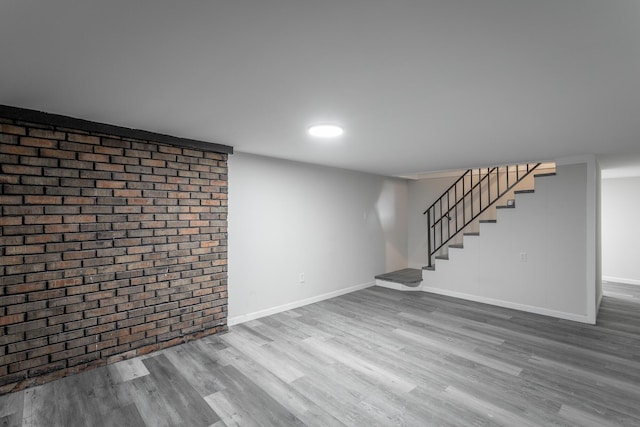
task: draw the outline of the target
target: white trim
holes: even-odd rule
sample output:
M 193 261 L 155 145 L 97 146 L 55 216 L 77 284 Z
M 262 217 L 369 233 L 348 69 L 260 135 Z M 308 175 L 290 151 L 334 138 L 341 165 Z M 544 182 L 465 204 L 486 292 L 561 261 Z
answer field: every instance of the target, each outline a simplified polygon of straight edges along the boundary
M 614 282 L 626 284 L 636 285 L 640 285 L 640 280 L 627 278 L 623 278 L 603 275 L 602 280 L 609 282 Z
M 597 246 L 598 240 L 596 194 L 598 190 L 597 185 L 597 166 L 595 156 L 591 155 L 586 155 L 585 160 L 587 168 L 586 197 L 586 250 L 585 254 L 586 270 L 586 302 L 588 323 L 595 324 L 597 315 L 597 292 L 596 288 L 598 259 Z
M 593 324 L 587 315 L 582 315 L 558 311 L 532 306 L 494 299 L 442 289 L 436 288 L 422 288 L 422 291 L 472 301 L 508 308 L 531 313 L 569 320 L 584 323 Z
M 376 279 L 375 285 L 378 286 L 390 289 L 402 291 L 422 291 L 422 282 L 420 282 L 420 285 L 411 287 L 398 283 L 382 280 Z
M 597 299 L 596 304 L 596 318 L 598 313 L 601 305 L 601 303 L 603 299 L 603 293 L 600 293 L 600 294 Z
M 282 312 L 325 300 L 367 288 L 375 285 L 374 281 L 345 288 L 308 298 L 292 302 L 282 305 L 262 310 L 255 312 L 233 317 L 227 320 L 227 325 L 231 326 Z

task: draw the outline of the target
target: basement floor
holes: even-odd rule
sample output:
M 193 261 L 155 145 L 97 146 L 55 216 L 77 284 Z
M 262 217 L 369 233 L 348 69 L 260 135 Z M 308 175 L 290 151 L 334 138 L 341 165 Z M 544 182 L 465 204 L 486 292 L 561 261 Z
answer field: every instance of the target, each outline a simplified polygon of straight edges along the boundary
M 229 333 L 203 339 L 0 397 L 0 426 L 385 426 L 394 425 L 417 426 L 503 425 L 516 426 L 640 426 L 640 286 L 607 283 L 597 325 L 588 325 L 425 293 L 418 294 L 373 287 L 232 327 Z

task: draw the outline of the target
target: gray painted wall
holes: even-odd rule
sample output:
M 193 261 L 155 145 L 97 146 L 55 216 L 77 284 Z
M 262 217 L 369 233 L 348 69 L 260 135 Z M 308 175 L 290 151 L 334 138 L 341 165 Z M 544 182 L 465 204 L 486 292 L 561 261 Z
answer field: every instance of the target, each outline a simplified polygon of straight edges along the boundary
M 602 272 L 605 280 L 622 282 L 640 285 L 640 268 L 638 242 L 640 238 L 640 223 L 639 219 L 640 207 L 640 177 L 602 179 Z
M 229 323 L 233 324 L 344 293 L 373 284 L 375 275 L 407 266 L 407 184 L 404 180 L 259 156 L 238 153 L 229 157 Z M 300 283 L 300 273 L 304 273 L 304 283 Z

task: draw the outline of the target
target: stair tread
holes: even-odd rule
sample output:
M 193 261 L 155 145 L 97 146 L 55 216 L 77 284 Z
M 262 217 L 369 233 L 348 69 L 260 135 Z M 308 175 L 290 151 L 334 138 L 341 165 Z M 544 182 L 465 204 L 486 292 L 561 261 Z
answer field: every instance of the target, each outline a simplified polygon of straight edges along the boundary
M 409 286 L 417 286 L 422 280 L 422 272 L 420 269 L 407 268 L 399 270 L 388 273 L 376 275 L 374 278 L 380 280 L 397 283 Z
M 463 244 L 451 244 L 447 247 L 452 248 L 459 249 L 463 249 Z
M 496 209 L 510 209 L 515 208 L 515 205 L 499 205 L 501 206 L 496 206 Z
M 556 176 L 556 172 L 548 172 L 546 173 L 535 174 L 534 176 L 537 177 Z
M 433 258 L 443 260 L 448 260 L 449 258 L 448 254 L 446 255 L 437 255 Z
M 481 223 L 495 223 L 498 221 L 495 219 L 484 219 L 479 221 Z
M 463 233 L 463 236 L 478 236 L 481 234 L 478 232 L 467 232 Z
M 435 271 L 435 266 L 425 266 L 421 269 L 431 271 Z
M 536 191 L 533 189 L 523 189 L 521 190 L 517 190 L 513 193 L 518 194 L 522 194 L 533 193 Z

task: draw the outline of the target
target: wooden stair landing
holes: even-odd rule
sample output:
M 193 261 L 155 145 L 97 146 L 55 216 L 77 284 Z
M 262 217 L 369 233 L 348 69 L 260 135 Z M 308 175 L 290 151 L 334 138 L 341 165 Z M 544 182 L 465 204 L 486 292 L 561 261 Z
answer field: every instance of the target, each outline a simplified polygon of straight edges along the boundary
M 376 275 L 374 279 L 381 280 L 396 283 L 402 284 L 406 286 L 414 287 L 419 285 L 423 280 L 422 275 L 422 269 L 405 268 L 403 269 L 384 274 Z

